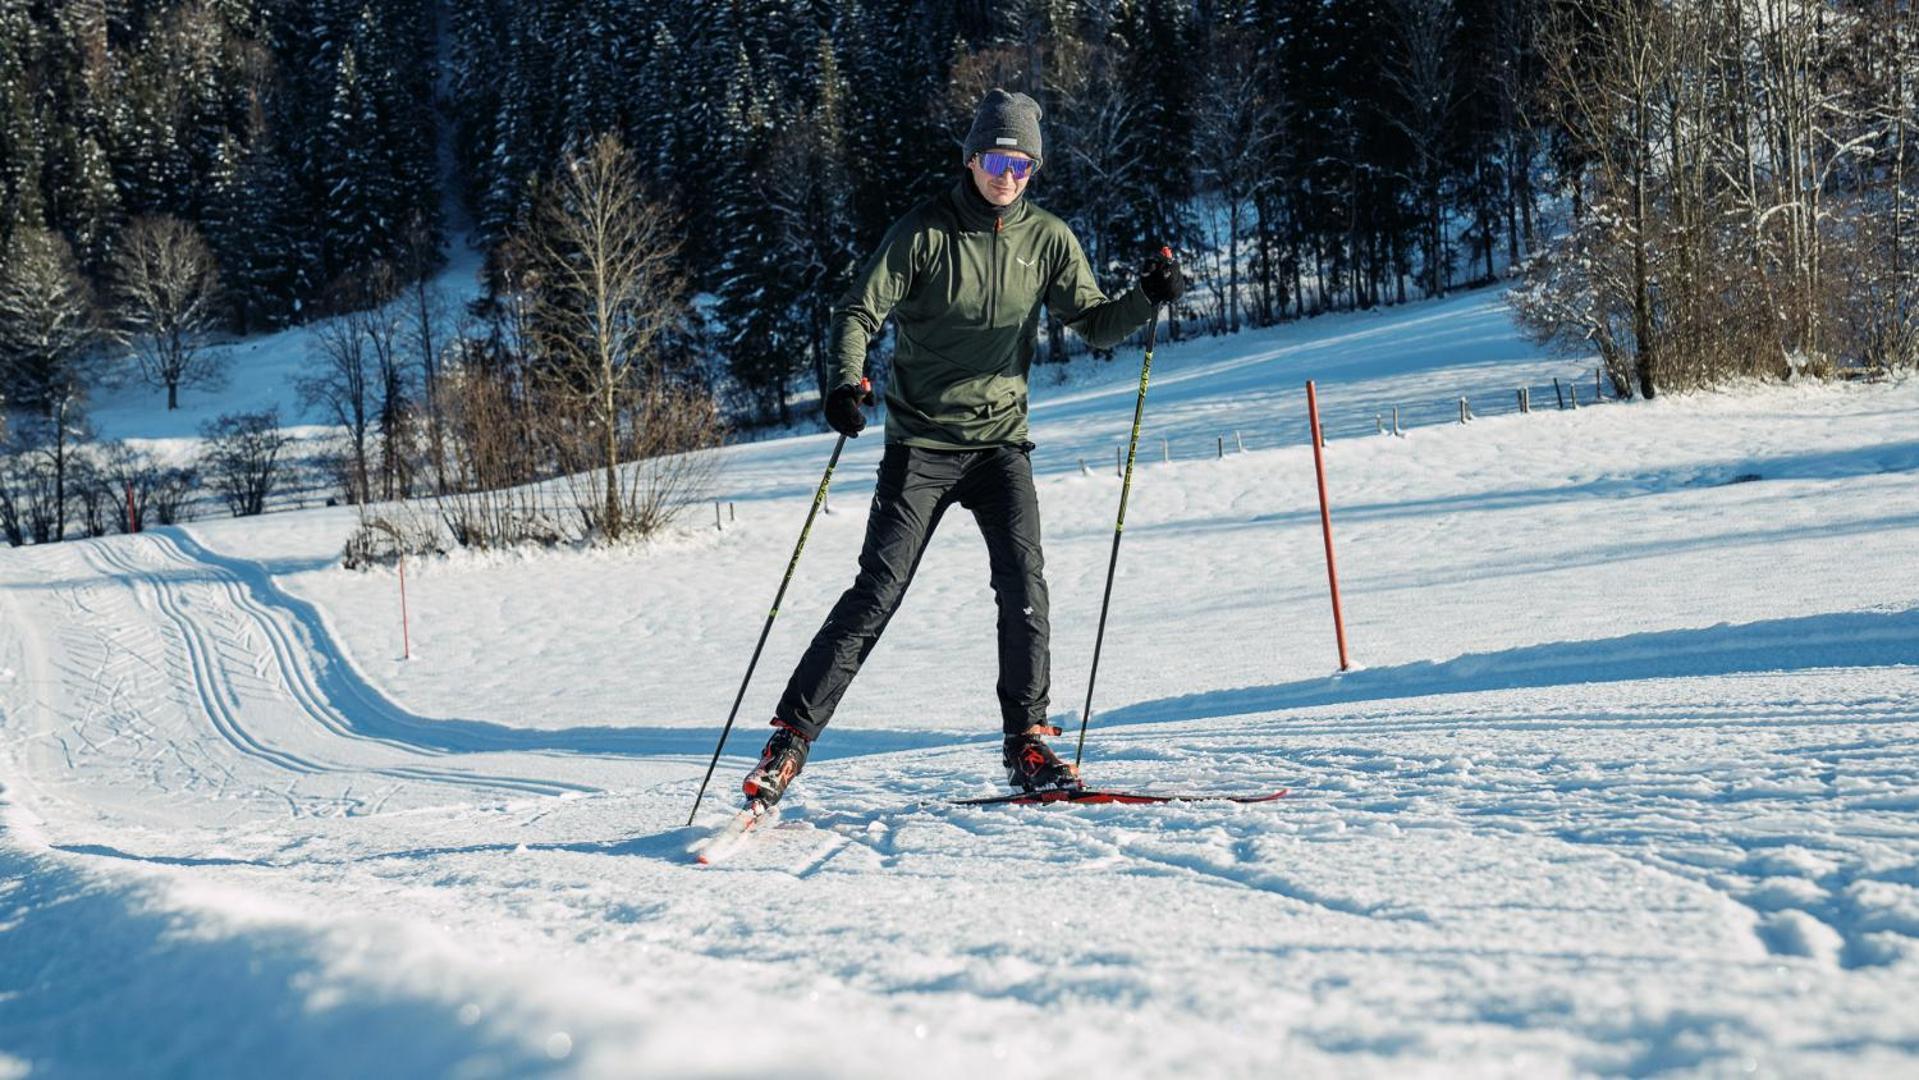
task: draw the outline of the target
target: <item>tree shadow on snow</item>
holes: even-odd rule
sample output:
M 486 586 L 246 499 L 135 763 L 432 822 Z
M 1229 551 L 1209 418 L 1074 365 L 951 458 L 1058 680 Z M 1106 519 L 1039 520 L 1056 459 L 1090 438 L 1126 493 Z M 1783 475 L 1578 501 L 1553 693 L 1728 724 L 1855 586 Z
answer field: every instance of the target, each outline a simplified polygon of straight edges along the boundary
M 1361 670 L 1327 678 L 1182 695 L 1120 707 L 1101 714 L 1097 722 L 1105 726 L 1207 719 L 1327 705 L 1438 695 L 1665 678 L 1792 672 L 1828 668 L 1919 664 L 1919 608 L 1890 612 L 1850 612 L 1528 646 L 1437 661 Z

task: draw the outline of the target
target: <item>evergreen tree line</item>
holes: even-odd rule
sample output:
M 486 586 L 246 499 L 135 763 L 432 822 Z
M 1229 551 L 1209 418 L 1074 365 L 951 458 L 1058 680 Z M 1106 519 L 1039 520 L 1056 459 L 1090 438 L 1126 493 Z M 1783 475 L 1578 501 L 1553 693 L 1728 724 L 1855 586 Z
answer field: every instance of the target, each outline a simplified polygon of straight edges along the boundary
M 7 276 L 20 288 L 65 280 L 68 308 L 99 330 L 115 329 L 126 306 L 119 269 L 135 228 L 184 223 L 213 274 L 204 293 L 219 305 L 210 321 L 243 332 L 279 327 L 314 314 L 330 289 L 384 261 L 421 274 L 439 263 L 444 245 L 432 92 L 435 33 L 431 0 L 0 0 L 0 247 L 11 269 L 39 269 L 38 280 L 22 283 L 23 271 Z M 0 388 L 16 406 L 45 406 L 68 378 L 69 358 L 23 344 L 18 333 L 0 332 L 9 377 Z M 15 322 L 33 315 L 16 304 L 0 317 Z
M 1073 222 L 1101 276 L 1122 289 L 1145 252 L 1172 243 L 1201 286 L 1178 316 L 1184 328 L 1226 330 L 1339 308 L 1397 302 L 1489 277 L 1533 246 L 1535 137 L 1525 109 L 1539 69 L 1531 45 L 1537 0 L 1227 0 L 1032 0 L 1008 3 L 932 0 L 695 0 L 667 6 L 604 0 L 81 0 L 0 0 L 0 243 L 73 268 L 103 306 L 116 308 L 114 261 L 133 223 L 177 219 L 197 230 L 215 266 L 223 321 L 244 332 L 326 313 L 383 264 L 402 282 L 435 266 L 443 244 L 440 125 L 452 150 L 445 178 L 473 219 L 475 243 L 497 256 L 561 161 L 607 133 L 631 147 L 648 196 L 675 215 L 698 357 L 743 412 L 784 420 L 792 393 L 821 379 L 831 303 L 862 255 L 904 209 L 953 182 L 973 104 L 994 84 L 1027 91 L 1043 103 L 1050 150 L 1032 197 Z M 1073 347 L 1056 323 L 1046 335 L 1051 359 Z
M 665 6 L 567 0 L 455 0 L 452 22 L 458 154 L 483 243 L 491 244 L 525 216 L 538 181 L 564 152 L 601 132 L 615 131 L 641 156 L 651 195 L 678 214 L 689 278 L 706 297 L 711 355 L 739 407 L 762 418 L 785 419 L 792 393 L 822 382 L 831 304 L 862 256 L 905 209 L 954 183 L 974 104 L 993 85 L 1025 91 L 1042 103 L 1048 152 L 1030 196 L 1074 225 L 1098 274 L 1115 290 L 1126 287 L 1144 255 L 1165 242 L 1181 252 L 1196 283 L 1172 331 L 1225 331 L 1338 309 L 1394 303 L 1489 279 L 1536 246 L 1538 132 L 1529 112 L 1540 69 L 1533 42 L 1542 0 L 971 0 L 697 0 Z M 1063 360 L 1073 346 L 1057 321 L 1048 327 L 1046 359 Z
M 488 259 L 487 349 L 513 348 L 514 238 L 534 229 L 544 189 L 607 134 L 627 146 L 644 201 L 675 241 L 676 314 L 648 346 L 725 396 L 735 416 L 787 420 L 794 393 L 823 381 L 831 302 L 891 221 L 959 176 L 959 146 L 981 92 L 996 85 L 1030 92 L 1043 106 L 1049 153 L 1030 195 L 1071 222 L 1109 289 L 1125 288 L 1144 253 L 1171 243 L 1193 280 L 1171 333 L 1212 332 L 1435 295 L 1525 266 L 1524 312 L 1543 337 L 1598 346 L 1618 385 L 1643 392 L 1710 381 L 1726 370 L 1771 372 L 1912 357 L 1915 20 L 1911 4 L 1701 0 L 689 0 L 671 5 L 585 0 L 0 0 L 0 352 L 9 404 L 49 412 L 110 325 L 169 394 L 197 373 L 184 349 L 198 326 L 154 310 L 176 292 L 131 289 L 142 267 L 206 264 L 202 289 L 233 330 L 262 329 L 379 301 L 376 279 L 403 289 L 441 261 L 444 205 L 459 200 Z M 1059 361 L 1077 347 L 1054 320 L 1043 357 Z

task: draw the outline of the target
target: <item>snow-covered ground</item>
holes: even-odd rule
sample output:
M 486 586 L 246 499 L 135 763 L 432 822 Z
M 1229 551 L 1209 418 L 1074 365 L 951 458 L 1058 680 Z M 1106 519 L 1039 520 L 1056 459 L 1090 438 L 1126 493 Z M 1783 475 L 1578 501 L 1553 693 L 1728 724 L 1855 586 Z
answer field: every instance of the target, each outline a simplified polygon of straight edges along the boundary
M 965 515 L 950 516 L 907 599 L 772 829 L 720 866 L 696 867 L 684 849 L 723 818 L 790 666 L 853 570 L 879 440 L 850 444 L 696 829 L 684 822 L 831 444 L 803 436 L 729 448 L 715 494 L 739 514 L 720 532 L 704 512 L 642 550 L 453 558 L 407 566 L 413 659 L 402 660 L 397 574 L 338 569 L 351 511 L 316 510 L 0 554 L 0 1075 L 981 1075 L 1919 1075 L 1919 440 L 1912 434 L 1919 384 L 1776 387 L 1370 434 L 1391 405 L 1492 400 L 1591 370 L 1538 356 L 1487 294 L 1160 347 L 1085 765 L 1098 786 L 1293 792 L 1274 805 L 963 809 L 946 801 L 997 790 L 993 620 L 984 553 Z M 1034 424 L 1054 607 L 1055 711 L 1077 727 L 1119 492 L 1111 454 L 1131 423 L 1137 352 L 1036 389 Z M 1338 677 L 1302 398 L 1315 377 L 1334 437 L 1326 451 L 1354 671 Z

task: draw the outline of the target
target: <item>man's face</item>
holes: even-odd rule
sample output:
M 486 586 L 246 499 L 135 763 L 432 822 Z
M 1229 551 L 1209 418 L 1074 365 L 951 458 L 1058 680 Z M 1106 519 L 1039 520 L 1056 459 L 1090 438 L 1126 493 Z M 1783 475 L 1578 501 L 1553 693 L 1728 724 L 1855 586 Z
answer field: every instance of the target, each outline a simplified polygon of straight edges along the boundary
M 1007 206 L 1019 198 L 1030 181 L 1033 174 L 1029 172 L 1026 178 L 1015 180 L 1010 169 L 996 176 L 989 173 L 982 164 L 983 155 L 976 154 L 968 163 L 968 168 L 977 189 L 988 202 L 995 206 Z M 1031 160 L 1030 155 L 1015 150 L 996 151 L 1014 159 Z

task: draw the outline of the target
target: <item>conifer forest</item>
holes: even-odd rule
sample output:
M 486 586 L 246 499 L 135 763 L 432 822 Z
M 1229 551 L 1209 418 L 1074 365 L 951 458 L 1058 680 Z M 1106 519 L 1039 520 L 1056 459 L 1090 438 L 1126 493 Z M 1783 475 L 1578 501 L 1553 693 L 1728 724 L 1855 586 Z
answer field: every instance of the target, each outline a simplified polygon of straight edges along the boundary
M 205 342 L 329 320 L 308 389 L 349 431 L 347 497 L 488 484 L 716 438 L 719 428 L 796 422 L 822 387 L 834 299 L 894 219 L 961 175 L 960 145 L 979 97 L 995 85 L 1030 93 L 1043 107 L 1048 152 L 1029 195 L 1070 223 L 1109 293 L 1129 286 L 1147 252 L 1172 245 L 1191 284 L 1166 330 L 1175 339 L 1416 300 L 1505 280 L 1522 319 L 1542 339 L 1597 355 L 1621 393 L 1648 396 L 1726 381 L 1910 367 L 1919 354 L 1919 9 L 1904 0 L 685 0 L 0 0 L 0 382 L 16 438 L 84 410 L 86 385 L 103 363 L 138 371 L 168 400 L 212 375 Z M 680 428 L 658 438 L 581 413 L 576 438 L 514 465 L 461 442 L 539 394 L 576 398 Z M 625 244 L 645 249 L 618 280 L 582 283 L 562 272 L 607 231 L 572 228 L 589 207 L 607 211 Z M 482 298 L 436 323 L 421 285 L 465 249 L 483 254 Z M 1040 363 L 1085 350 L 1055 319 L 1041 333 Z M 418 317 L 353 329 L 352 313 L 404 304 L 412 289 Z M 612 326 L 582 323 L 582 288 L 614 298 Z M 646 510 L 600 491 L 613 522 Z

